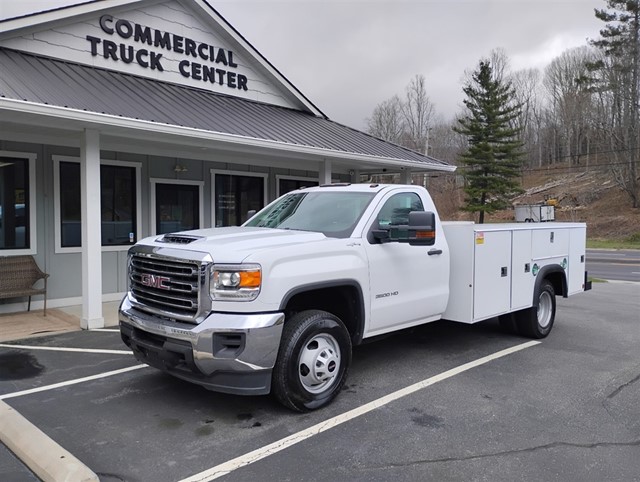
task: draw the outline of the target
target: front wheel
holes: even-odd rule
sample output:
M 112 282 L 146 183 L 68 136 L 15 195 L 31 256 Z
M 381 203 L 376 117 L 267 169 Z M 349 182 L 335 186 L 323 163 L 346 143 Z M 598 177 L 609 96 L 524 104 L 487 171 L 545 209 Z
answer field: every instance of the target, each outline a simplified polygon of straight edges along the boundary
M 546 337 L 552 329 L 555 318 L 556 306 L 555 291 L 552 284 L 547 279 L 541 283 L 538 294 L 537 305 L 525 310 L 516 313 L 516 322 L 518 330 L 522 335 L 538 339 Z
M 336 397 L 344 384 L 351 361 L 351 342 L 349 334 L 341 320 L 330 313 L 318 310 L 308 310 L 296 314 L 285 322 L 279 351 L 272 378 L 273 393 L 282 404 L 296 411 L 310 411 L 326 405 Z

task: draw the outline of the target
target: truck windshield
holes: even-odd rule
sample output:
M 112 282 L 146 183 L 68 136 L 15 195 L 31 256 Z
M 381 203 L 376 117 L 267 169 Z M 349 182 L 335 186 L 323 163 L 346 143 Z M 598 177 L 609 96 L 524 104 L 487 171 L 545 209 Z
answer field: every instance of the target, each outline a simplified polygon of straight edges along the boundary
M 349 237 L 375 193 L 365 192 L 297 192 L 286 195 L 264 209 L 244 224 L 244 226 L 261 227 L 319 232 L 328 237 L 344 238 Z

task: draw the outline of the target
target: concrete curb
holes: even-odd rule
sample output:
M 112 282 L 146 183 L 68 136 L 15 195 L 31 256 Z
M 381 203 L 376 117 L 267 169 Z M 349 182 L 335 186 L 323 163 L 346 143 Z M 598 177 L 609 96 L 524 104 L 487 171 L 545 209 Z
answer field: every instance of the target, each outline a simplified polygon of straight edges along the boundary
M 0 400 L 0 441 L 6 445 L 25 465 L 41 479 L 46 482 L 80 481 L 79 482 L 99 481 L 98 476 L 75 457 L 50 438 L 43 432 L 25 418 L 18 412 L 4 402 Z

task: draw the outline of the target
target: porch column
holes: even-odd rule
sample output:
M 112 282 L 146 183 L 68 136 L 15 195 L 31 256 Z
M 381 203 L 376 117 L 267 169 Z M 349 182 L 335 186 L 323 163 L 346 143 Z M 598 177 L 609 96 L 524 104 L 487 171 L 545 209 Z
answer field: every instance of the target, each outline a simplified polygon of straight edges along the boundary
M 81 205 L 82 227 L 82 309 L 81 328 L 86 329 L 100 328 L 104 327 L 104 320 L 102 312 L 102 261 L 101 238 L 100 157 L 100 139 L 99 132 L 94 129 L 85 129 L 81 143 Z
M 320 162 L 319 171 L 319 185 L 331 184 L 332 180 L 331 161 L 329 160 L 324 160 Z
M 359 169 L 355 169 L 351 171 L 351 183 L 352 183 L 356 184 L 360 182 L 360 171 Z
M 410 169 L 405 168 L 405 169 L 401 171 L 400 176 L 400 182 L 403 184 L 411 184 L 411 173 Z

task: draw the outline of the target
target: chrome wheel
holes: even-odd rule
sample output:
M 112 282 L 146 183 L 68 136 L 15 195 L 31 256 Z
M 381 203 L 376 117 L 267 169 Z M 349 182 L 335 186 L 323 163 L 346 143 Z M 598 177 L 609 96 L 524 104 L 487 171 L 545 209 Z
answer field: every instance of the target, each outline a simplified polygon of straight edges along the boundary
M 341 357 L 339 345 L 337 341 L 332 335 L 325 333 L 320 333 L 311 338 L 305 345 L 302 350 L 299 359 L 298 367 L 299 379 L 304 388 L 311 393 L 317 394 L 329 389 L 337 379 L 336 377 L 340 370 Z
M 542 291 L 539 297 L 538 307 L 537 312 L 537 318 L 539 326 L 543 329 L 547 328 L 552 321 L 553 309 L 553 302 L 552 295 L 547 291 Z

